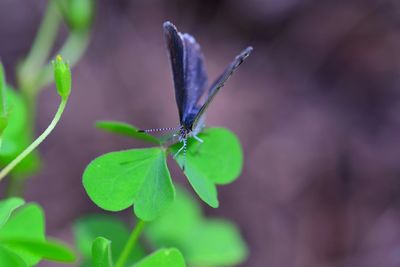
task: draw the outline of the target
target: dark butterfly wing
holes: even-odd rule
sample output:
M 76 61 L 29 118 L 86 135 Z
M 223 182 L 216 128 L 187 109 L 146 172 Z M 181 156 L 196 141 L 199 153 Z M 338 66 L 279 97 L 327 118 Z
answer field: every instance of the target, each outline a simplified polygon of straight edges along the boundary
M 168 50 L 171 63 L 174 83 L 176 103 L 177 103 L 180 120 L 182 120 L 183 113 L 185 108 L 184 104 L 186 100 L 185 81 L 185 71 L 184 62 L 186 61 L 185 57 L 184 48 L 184 43 L 181 35 L 173 24 L 169 22 L 165 22 L 163 26 L 164 28 L 164 35 Z
M 198 111 L 198 103 L 205 89 L 207 81 L 207 76 L 205 70 L 203 57 L 200 50 L 200 46 L 192 36 L 188 34 L 183 34 L 177 31 L 176 27 L 171 22 L 164 22 L 164 32 L 171 62 L 175 89 L 175 96 L 178 108 L 181 124 L 185 125 L 189 121 L 191 116 L 193 119 L 193 113 Z
M 193 129 L 197 126 L 197 124 L 204 113 L 213 99 L 220 89 L 221 88 L 223 87 L 225 83 L 237 68 L 243 63 L 245 59 L 249 56 L 253 49 L 252 47 L 248 47 L 242 51 L 233 61 L 219 77 L 211 86 L 209 90 L 207 98 L 205 102 L 199 110 L 195 117 L 193 121 L 193 123 L 190 128 Z
M 186 57 L 185 68 L 185 81 L 186 97 L 185 108 L 182 122 L 185 124 L 192 115 L 198 111 L 199 107 L 199 101 L 205 90 L 207 82 L 207 76 L 204 63 L 204 59 L 200 49 L 200 45 L 196 41 L 191 35 L 185 33 L 182 35 L 184 43 Z

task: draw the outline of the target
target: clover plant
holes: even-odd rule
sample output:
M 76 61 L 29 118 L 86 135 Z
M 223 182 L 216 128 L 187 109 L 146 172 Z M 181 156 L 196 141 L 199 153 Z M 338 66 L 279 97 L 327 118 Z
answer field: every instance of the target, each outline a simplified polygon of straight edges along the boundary
M 191 266 L 195 267 L 234 266 L 244 261 L 247 255 L 247 248 L 237 227 L 227 220 L 205 217 L 202 213 L 199 199 L 214 209 L 219 206 L 217 186 L 233 182 L 241 173 L 243 159 L 241 146 L 235 134 L 224 128 L 206 128 L 198 136 L 204 142 L 199 144 L 196 140 L 188 139 L 186 158 L 180 153 L 174 159 L 181 168 L 185 164 L 184 173 L 198 198 L 175 182 L 171 176 L 167 162 L 168 155 L 174 155 L 181 146 L 171 141 L 171 136 L 155 136 L 141 132 L 134 126 L 127 123 L 112 121 L 98 121 L 96 127 L 105 131 L 137 139 L 152 145 L 148 148 L 115 151 L 100 156 L 88 164 L 82 178 L 84 188 L 92 201 L 108 213 L 86 216 L 78 219 L 73 226 L 75 249 L 46 236 L 44 210 L 36 203 L 23 200 L 26 180 L 41 170 L 42 160 L 37 148 L 55 128 L 67 105 L 72 86 L 71 68 L 78 62 L 86 48 L 90 37 L 90 28 L 94 14 L 94 0 L 58 0 L 48 2 L 48 6 L 28 55 L 18 65 L 16 72 L 16 83 L 14 87 L 6 82 L 4 69 L 0 62 L 0 185 L 7 196 L 0 201 L 0 266 L 35 266 L 42 260 L 56 261 L 77 266 L 114 267 L 172 267 Z M 54 81 L 60 99 L 59 106 L 50 124 L 43 133 L 35 137 L 37 98 L 42 89 Z M 55 56 L 51 54 L 57 34 L 63 20 L 69 29 L 67 38 Z M 132 215 L 128 221 L 109 213 L 121 211 L 132 207 Z
M 88 44 L 93 0 L 82 0 L 80 5 L 86 1 L 86 8 L 91 10 L 84 12 L 82 7 L 71 9 L 64 9 L 66 5 L 77 5 L 77 1 L 67 0 L 48 1 L 47 9 L 28 55 L 18 64 L 16 71 L 16 89 L 6 83 L 5 69 L 0 61 L 0 168 L 0 184 L 7 197 L 0 201 L 0 266 L 34 266 L 42 260 L 47 260 L 68 263 L 76 262 L 75 252 L 65 245 L 59 242 L 48 238 L 45 234 L 45 219 L 43 209 L 37 203 L 26 203 L 23 199 L 25 182 L 31 175 L 40 170 L 41 160 L 36 148 L 42 143 L 55 127 L 59 121 L 67 104 L 71 89 L 71 74 L 70 67 L 77 62 Z M 54 80 L 60 99 L 60 103 L 53 119 L 45 131 L 36 138 L 34 136 L 36 115 L 37 97 L 44 87 Z M 57 53 L 58 55 L 54 60 L 50 60 L 56 36 L 64 19 L 70 27 L 69 35 Z M 81 21 L 78 23 L 71 23 L 71 21 Z M 68 64 L 62 57 L 68 59 Z M 3 181 L 6 177 L 8 181 Z
M 202 217 L 198 204 L 183 189 L 177 189 L 172 180 L 167 163 L 167 154 L 174 155 L 179 149 L 181 144 L 171 144 L 165 136 L 159 138 L 139 131 L 135 126 L 126 123 L 109 121 L 98 121 L 95 126 L 106 131 L 145 141 L 155 145 L 149 148 L 131 149 L 107 153 L 93 160 L 86 168 L 83 175 L 83 184 L 87 193 L 95 204 L 107 211 L 120 211 L 133 206 L 133 212 L 136 217 L 136 225 L 122 250 L 118 245 L 113 248 L 113 243 L 105 235 L 116 238 L 118 230 L 111 226 L 110 219 L 98 217 L 96 223 L 102 221 L 103 227 L 96 228 L 98 235 L 106 238 L 93 242 L 92 258 L 81 250 L 85 262 L 103 262 L 104 266 L 132 266 L 132 256 L 144 250 L 138 240 L 139 234 L 144 230 L 144 238 L 152 249 L 168 248 L 149 255 L 134 266 L 195 266 L 233 266 L 243 261 L 247 254 L 247 248 L 237 229 L 232 223 L 219 219 L 208 220 Z M 218 207 L 217 186 L 233 182 L 240 174 L 243 160 L 241 147 L 237 137 L 230 131 L 224 128 L 207 128 L 198 135 L 204 143 L 199 142 L 193 138 L 189 139 L 186 159 L 179 153 L 175 159 L 178 165 L 182 166 L 184 159 L 186 167 L 184 173 L 200 199 L 213 208 Z M 87 240 L 85 245 L 77 232 L 89 232 L 93 222 L 92 218 L 77 223 L 76 228 L 81 231 L 75 231 L 78 247 L 89 247 Z M 117 253 L 119 258 L 110 257 Z M 98 250 L 98 246 L 102 248 L 102 254 Z

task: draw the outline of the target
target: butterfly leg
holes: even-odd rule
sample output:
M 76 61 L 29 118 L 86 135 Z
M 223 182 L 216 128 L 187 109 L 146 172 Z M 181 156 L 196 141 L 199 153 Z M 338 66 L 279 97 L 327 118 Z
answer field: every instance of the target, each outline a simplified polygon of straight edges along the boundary
M 182 170 L 185 171 L 186 158 L 187 150 L 187 140 L 185 137 L 183 140 L 182 138 L 183 145 L 174 155 L 173 157 L 176 158 L 183 149 L 184 156 L 183 154 L 183 159 Z
M 196 135 L 193 135 L 193 138 L 197 140 L 198 142 L 202 143 L 205 142 Z
M 184 147 L 184 158 L 182 167 L 183 173 L 185 170 L 186 159 L 187 147 L 187 139 L 185 138 L 183 142 L 184 142 L 183 149 Z
M 173 158 L 177 158 L 177 157 L 182 150 L 184 149 L 185 145 L 185 144 L 174 154 Z

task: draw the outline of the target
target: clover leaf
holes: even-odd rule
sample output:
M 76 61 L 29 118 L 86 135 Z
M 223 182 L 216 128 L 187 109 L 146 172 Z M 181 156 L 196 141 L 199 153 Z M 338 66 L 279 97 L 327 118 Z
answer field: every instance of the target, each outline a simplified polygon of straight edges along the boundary
M 41 258 L 42 259 L 50 260 L 60 262 L 65 262 L 67 263 L 75 261 L 75 254 L 67 247 L 65 245 L 55 241 L 42 241 L 33 239 L 21 238 L 10 238 L 6 239 L 0 238 L 0 240 L 3 246 L 6 246 L 26 252 Z
M 24 238 L 28 239 L 41 241 L 45 241 L 45 226 L 43 210 L 36 204 L 27 204 L 14 212 L 11 217 L 0 229 L 0 239 L 7 239 Z M 23 249 L 18 246 L 8 245 L 3 244 L 1 245 L 11 250 L 17 254 L 29 265 L 35 265 L 40 261 L 40 257 Z
M 97 237 L 93 242 L 92 251 L 92 255 L 93 267 L 112 267 L 113 265 L 112 261 L 111 246 L 111 241 L 105 238 L 101 237 Z
M 239 264 L 244 261 L 247 255 L 247 248 L 245 243 L 241 237 L 238 228 L 228 221 L 220 219 L 208 219 L 201 216 L 199 205 L 196 203 L 188 193 L 180 189 L 177 192 L 176 198 L 170 209 L 162 216 L 157 220 L 150 223 L 145 229 L 145 235 L 152 245 L 159 247 L 166 247 L 173 246 L 179 249 L 182 253 L 190 266 L 230 266 Z
M 193 138 L 188 139 L 188 147 L 186 157 L 182 152 L 177 155 L 176 160 L 180 166 L 186 165 L 184 172 L 195 191 L 201 199 L 214 208 L 218 207 L 217 191 L 215 185 L 220 184 L 227 184 L 235 180 L 241 173 L 243 157 L 239 139 L 230 131 L 223 128 L 207 128 L 197 136 L 204 142 L 201 143 Z M 171 147 L 171 154 L 175 154 L 183 144 L 176 144 Z
M 145 221 L 150 221 L 156 218 L 170 205 L 174 198 L 174 189 L 166 163 L 165 147 L 156 147 L 145 149 L 135 149 L 108 153 L 97 158 L 88 165 L 83 175 L 83 183 L 87 193 L 94 203 L 105 210 L 114 211 L 120 211 L 133 205 L 136 216 Z M 188 149 L 185 157 L 183 152 L 177 155 L 176 160 L 181 167 L 185 163 L 185 174 L 195 191 L 204 202 L 215 208 L 219 206 L 216 185 L 229 183 L 233 181 L 240 175 L 243 159 L 241 146 L 236 136 L 228 130 L 223 128 L 208 128 L 197 136 L 203 140 L 202 144 L 193 138 L 188 139 Z M 163 143 L 163 141 L 145 133 L 139 133 L 136 127 L 122 123 L 102 121 L 96 125 L 101 128 L 112 132 L 121 133 L 136 138 L 153 142 Z M 171 154 L 175 154 L 180 148 L 182 144 L 178 143 L 171 146 L 169 150 Z
M 105 131 L 122 135 L 130 137 L 144 141 L 156 144 L 160 144 L 160 140 L 153 136 L 149 134 L 141 132 L 134 126 L 127 123 L 115 121 L 100 121 L 96 122 L 96 127 Z
M 106 210 L 113 211 L 119 211 L 125 209 L 134 204 L 135 215 L 145 221 L 153 220 L 171 204 L 174 198 L 175 192 L 166 163 L 165 153 L 162 148 L 150 148 L 148 149 L 135 149 L 108 153 L 97 158 L 90 163 L 85 170 L 83 176 L 83 184 L 89 196 L 95 204 Z
M 8 124 L 3 133 L 2 144 L 0 151 L 0 165 L 5 166 L 21 153 L 31 142 L 28 129 L 27 128 L 28 122 L 27 113 L 27 109 L 21 96 L 14 90 L 8 87 L 6 91 L 8 104 L 7 105 L 9 114 L 8 115 Z M 22 174 L 35 171 L 39 168 L 40 160 L 37 152 L 29 154 L 20 164 L 19 164 L 13 169 L 12 173 L 17 174 Z
M 145 258 L 138 263 L 133 266 L 136 267 L 156 267 L 154 266 L 161 267 L 185 267 L 186 265 L 183 257 L 181 253 L 178 249 L 174 248 L 166 249 L 165 248 L 156 251 Z
M 24 200 L 19 198 L 13 197 L 14 198 L 9 198 L 4 200 L 0 202 L 0 228 L 7 222 L 11 215 L 14 210 L 21 206 L 25 203 Z
M 0 146 L 1 144 L 1 140 L 4 129 L 7 127 L 8 121 L 8 111 L 6 97 L 7 99 L 6 92 L 6 85 L 4 68 L 0 60 Z
M 118 258 L 129 238 L 129 231 L 127 226 L 121 221 L 114 217 L 106 215 L 89 215 L 80 219 L 75 223 L 73 228 L 76 246 L 82 255 L 82 262 L 81 266 L 90 266 L 95 265 L 95 261 L 101 258 L 104 260 L 105 254 L 104 256 L 105 251 L 101 252 L 104 248 L 106 241 L 96 241 L 100 243 L 95 245 L 95 242 L 99 236 L 111 242 L 111 258 L 116 259 Z M 142 246 L 137 245 L 130 255 L 128 262 L 132 263 L 140 259 L 145 255 Z M 93 253 L 96 245 L 96 255 Z
M 66 246 L 58 242 L 46 240 L 45 233 L 44 213 L 39 205 L 31 203 L 23 206 L 24 200 L 16 198 L 12 198 L 0 201 L 0 215 L 2 222 L 0 225 L 0 255 L 0 266 L 30 266 L 37 264 L 42 259 L 64 262 L 70 262 L 74 261 L 75 257 L 74 253 Z M 6 264 L 4 262 L 10 262 Z
M 22 267 L 26 267 L 28 266 L 21 257 L 20 257 L 16 254 L 10 250 L 1 246 L 0 247 L 0 266 L 5 266 Z

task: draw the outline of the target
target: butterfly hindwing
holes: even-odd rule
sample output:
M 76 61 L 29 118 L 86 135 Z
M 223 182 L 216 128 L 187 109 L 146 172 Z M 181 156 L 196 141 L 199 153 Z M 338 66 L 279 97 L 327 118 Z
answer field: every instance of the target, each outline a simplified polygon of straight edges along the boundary
M 204 59 L 200 49 L 200 45 L 196 42 L 195 38 L 190 35 L 186 33 L 182 35 L 184 43 L 186 57 L 185 68 L 185 90 L 187 90 L 186 95 L 185 109 L 182 122 L 185 123 L 190 116 L 199 109 L 199 101 L 205 90 L 207 82 L 207 74 L 205 68 Z
M 192 129 L 195 128 L 199 121 L 202 116 L 215 96 L 218 92 L 224 85 L 225 83 L 233 73 L 243 62 L 250 54 L 253 49 L 252 47 L 248 47 L 242 51 L 231 63 L 219 77 L 210 87 L 209 92 L 208 90 L 208 95 L 205 102 L 201 107 L 195 117 L 191 126 Z

